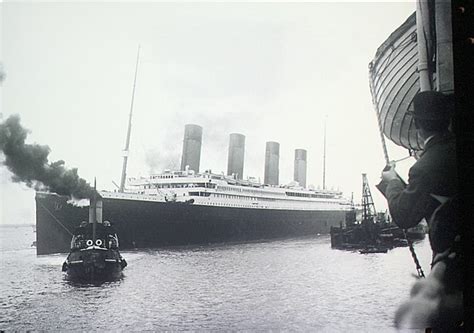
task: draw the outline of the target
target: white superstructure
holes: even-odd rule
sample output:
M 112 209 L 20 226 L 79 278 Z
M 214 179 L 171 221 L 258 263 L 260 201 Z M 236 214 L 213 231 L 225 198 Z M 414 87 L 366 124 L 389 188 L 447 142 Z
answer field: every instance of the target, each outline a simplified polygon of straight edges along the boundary
M 187 203 L 195 205 L 263 209 L 326 211 L 348 210 L 352 207 L 350 201 L 342 196 L 342 192 L 329 190 L 318 190 L 304 189 L 298 186 L 270 186 L 261 184 L 254 179 L 240 180 L 221 174 L 215 174 L 209 171 L 197 175 L 192 171 L 165 171 L 164 173 L 151 175 L 149 177 L 133 178 L 128 178 L 128 188 L 124 193 L 101 191 L 101 195 L 105 198 L 176 203 Z

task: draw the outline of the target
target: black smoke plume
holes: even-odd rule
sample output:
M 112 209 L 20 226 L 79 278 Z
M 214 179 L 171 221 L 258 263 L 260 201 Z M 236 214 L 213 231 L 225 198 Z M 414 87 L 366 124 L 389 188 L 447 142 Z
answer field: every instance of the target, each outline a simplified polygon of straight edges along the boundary
M 20 124 L 20 117 L 17 115 L 12 115 L 0 124 L 0 151 L 3 152 L 5 158 L 2 163 L 13 173 L 12 180 L 16 182 L 25 182 L 29 187 L 39 190 L 45 190 L 79 199 L 86 198 L 91 198 L 94 190 L 86 181 L 78 176 L 77 168 L 68 169 L 64 167 L 65 162 L 61 160 L 52 163 L 48 162 L 48 156 L 50 152 L 50 148 L 46 145 L 32 144 L 24 144 L 29 131 L 23 128 Z

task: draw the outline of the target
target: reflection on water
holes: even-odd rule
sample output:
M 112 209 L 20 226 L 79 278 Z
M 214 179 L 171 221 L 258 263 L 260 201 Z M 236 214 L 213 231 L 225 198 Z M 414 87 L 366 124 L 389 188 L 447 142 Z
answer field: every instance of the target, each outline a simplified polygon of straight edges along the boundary
M 408 248 L 397 248 L 385 254 L 362 254 L 331 249 L 329 236 L 256 243 L 190 247 L 121 252 L 128 263 L 121 280 L 96 285 L 70 283 L 60 269 L 67 254 L 36 256 L 35 249 L 30 246 L 35 237 L 32 226 L 0 227 L 0 329 L 75 330 L 242 330 L 345 331 L 350 330 L 393 331 L 392 320 L 397 305 L 407 297 L 416 272 Z M 429 271 L 430 251 L 428 239 L 414 245 L 425 272 Z

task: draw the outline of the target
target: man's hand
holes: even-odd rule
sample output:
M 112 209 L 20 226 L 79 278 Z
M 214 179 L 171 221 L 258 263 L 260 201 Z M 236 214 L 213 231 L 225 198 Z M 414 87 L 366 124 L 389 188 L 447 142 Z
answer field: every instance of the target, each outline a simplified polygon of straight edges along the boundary
M 395 170 L 395 165 L 392 161 L 386 168 L 390 167 L 389 168 L 388 170 L 383 171 L 381 177 L 382 177 L 382 181 L 387 182 L 388 182 L 394 179 L 398 179 L 399 178 L 398 175 Z

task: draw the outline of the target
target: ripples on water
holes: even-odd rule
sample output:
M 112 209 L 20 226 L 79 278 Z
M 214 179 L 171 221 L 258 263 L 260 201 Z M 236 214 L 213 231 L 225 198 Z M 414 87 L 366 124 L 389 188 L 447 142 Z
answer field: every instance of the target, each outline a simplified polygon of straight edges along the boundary
M 385 254 L 362 254 L 331 249 L 329 236 L 256 243 L 175 248 L 158 250 L 121 251 L 128 264 L 122 280 L 97 286 L 72 284 L 65 280 L 61 266 L 67 254 L 37 256 L 31 244 L 35 239 L 33 226 L 0 227 L 0 329 L 13 330 L 131 330 L 135 331 L 152 330 L 233 331 L 237 330 L 256 331 L 276 330 L 341 332 L 354 331 L 395 331 L 392 324 L 394 312 L 398 304 L 406 299 L 416 271 L 408 248 L 397 248 Z M 429 243 L 427 239 L 414 245 L 425 273 L 429 271 L 430 253 Z

